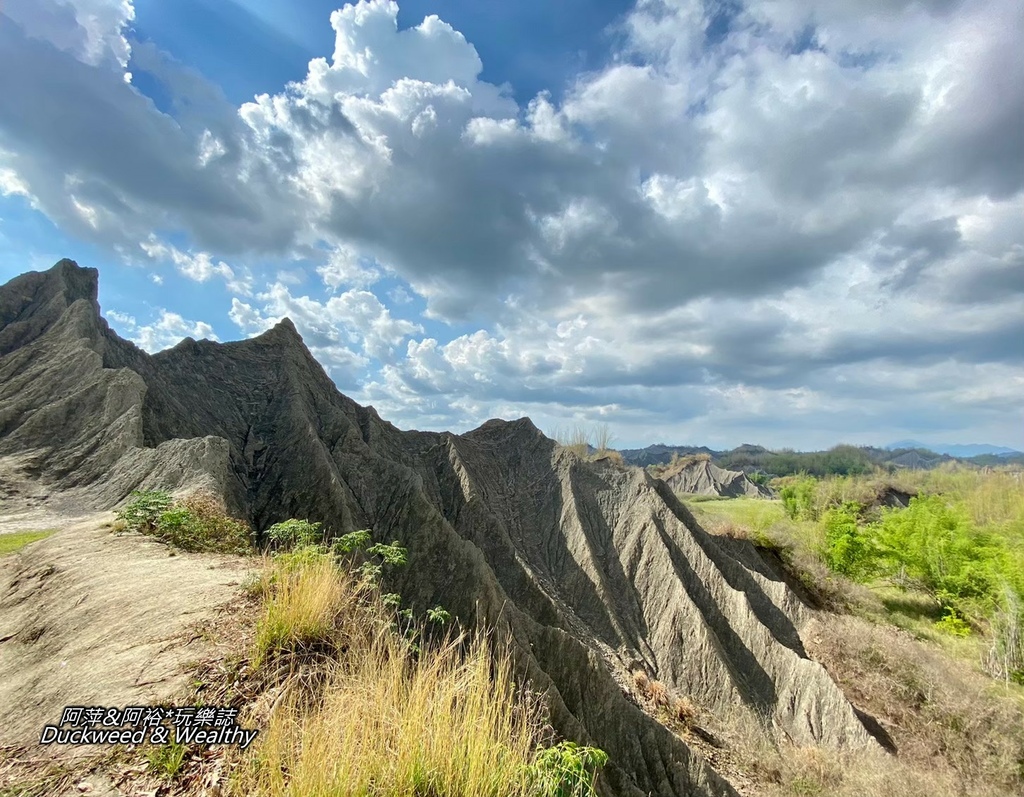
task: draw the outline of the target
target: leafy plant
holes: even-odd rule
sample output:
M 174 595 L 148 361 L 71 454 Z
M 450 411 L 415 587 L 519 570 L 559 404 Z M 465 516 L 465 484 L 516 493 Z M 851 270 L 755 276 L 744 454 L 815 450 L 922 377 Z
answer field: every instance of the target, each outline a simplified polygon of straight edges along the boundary
M 322 542 L 322 523 L 292 518 L 275 524 L 267 528 L 267 537 L 276 548 L 287 550 L 316 545 Z
M 957 611 L 950 607 L 946 607 L 943 615 L 941 619 L 935 622 L 935 626 L 940 630 L 952 636 L 959 637 L 968 637 L 971 633 L 971 627 L 960 615 Z
M 403 547 L 396 541 L 390 544 L 386 544 L 378 543 L 367 548 L 366 552 L 371 555 L 375 555 L 380 557 L 386 565 L 397 566 L 404 566 L 407 562 L 407 549 Z
M 172 496 L 166 491 L 151 490 L 149 491 L 133 491 L 130 495 L 131 501 L 124 507 L 116 513 L 117 519 L 123 523 L 126 530 L 142 533 L 152 533 L 156 528 L 159 517 L 172 506 Z
M 334 538 L 333 545 L 334 551 L 339 554 L 348 554 L 360 550 L 366 549 L 372 539 L 369 530 L 359 530 L 345 534 L 338 538 Z
M 906 509 L 888 511 L 875 529 L 881 558 L 889 574 L 907 578 L 933 594 L 945 605 L 951 606 L 966 599 L 991 596 L 994 585 L 994 570 L 998 557 L 994 542 L 973 527 L 962 505 L 949 503 L 940 496 L 914 497 Z
M 156 523 L 155 535 L 182 550 L 233 553 L 246 553 L 252 550 L 252 534 L 248 525 L 243 521 L 231 517 L 211 494 L 199 493 L 183 499 L 161 514 Z
M 846 502 L 840 507 L 828 510 L 822 519 L 825 535 L 823 558 L 828 567 L 834 571 L 855 579 L 859 579 L 871 571 L 873 564 L 873 551 L 868 534 L 858 526 L 858 517 L 862 508 L 857 502 Z
M 231 553 L 246 553 L 252 550 L 252 533 L 247 523 L 230 516 L 217 498 L 209 492 L 196 492 L 176 502 L 166 491 L 132 492 L 133 500 L 117 513 L 118 520 L 124 529 L 153 536 L 182 550 Z
M 439 605 L 427 610 L 426 617 L 428 621 L 441 625 L 448 623 L 451 619 L 451 614 L 441 606 Z
M 530 774 L 538 797 L 592 797 L 596 794 L 595 785 L 598 772 L 608 761 L 608 756 L 604 751 L 592 747 L 580 746 L 573 742 L 564 741 L 554 746 L 538 751 L 530 768 Z

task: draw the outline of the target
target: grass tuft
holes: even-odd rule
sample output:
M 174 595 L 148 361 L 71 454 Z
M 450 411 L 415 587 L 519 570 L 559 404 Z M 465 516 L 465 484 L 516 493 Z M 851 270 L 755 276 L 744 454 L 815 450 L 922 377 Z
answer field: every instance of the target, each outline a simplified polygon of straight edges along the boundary
M 252 794 L 271 796 L 328 794 L 343 797 L 372 794 L 513 797 L 530 794 L 529 765 L 532 761 L 539 713 L 517 699 L 508 659 L 499 657 L 494 664 L 486 642 L 479 638 L 464 649 L 465 638 L 458 637 L 415 656 L 399 637 L 380 633 L 375 639 L 348 652 L 337 664 L 318 704 L 309 712 L 296 699 L 273 715 L 256 755 L 258 763 L 247 784 Z
M 253 664 L 258 668 L 270 654 L 285 651 L 295 653 L 312 646 L 329 644 L 336 634 L 338 618 L 358 599 L 358 589 L 349 576 L 338 569 L 331 555 L 313 553 L 301 559 L 292 556 L 266 560 L 262 579 L 258 582 L 265 597 L 265 611 L 257 623 Z

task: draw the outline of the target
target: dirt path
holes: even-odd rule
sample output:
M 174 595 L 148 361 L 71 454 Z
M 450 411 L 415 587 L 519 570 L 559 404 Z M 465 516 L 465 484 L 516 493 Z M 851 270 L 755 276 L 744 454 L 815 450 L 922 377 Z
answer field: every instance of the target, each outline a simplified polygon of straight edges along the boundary
M 199 622 L 212 617 L 236 592 L 252 563 L 237 557 L 175 553 L 159 542 L 136 535 L 115 536 L 105 525 L 113 515 L 103 514 L 68 520 L 37 509 L 15 516 L 0 517 L 0 531 L 58 527 L 58 532 L 14 554 L 0 557 L 0 746 L 36 746 L 43 725 L 59 722 L 65 705 L 119 707 L 147 704 L 169 699 L 186 684 L 185 665 L 201 657 L 207 644 L 192 631 Z

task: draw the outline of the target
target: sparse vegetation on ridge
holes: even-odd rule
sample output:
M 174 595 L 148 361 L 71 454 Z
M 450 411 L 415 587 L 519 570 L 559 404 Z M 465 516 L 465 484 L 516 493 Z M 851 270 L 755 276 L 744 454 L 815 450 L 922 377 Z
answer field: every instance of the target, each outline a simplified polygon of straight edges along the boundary
M 510 655 L 495 651 L 486 637 L 459 632 L 425 639 L 410 609 L 400 609 L 400 595 L 380 595 L 379 580 L 383 568 L 403 566 L 407 552 L 396 544 L 372 544 L 368 531 L 355 532 L 321 543 L 319 526 L 295 520 L 273 526 L 268 536 L 280 549 L 266 559 L 263 575 L 249 590 L 259 596 L 263 607 L 254 635 L 252 665 L 257 671 L 289 673 L 275 687 L 281 697 L 265 721 L 261 737 L 233 784 L 235 793 L 273 797 L 317 795 L 432 795 L 438 797 L 588 797 L 606 757 L 600 750 L 568 744 L 538 748 L 544 709 L 539 697 L 514 685 Z M 441 627 L 452 618 L 441 606 L 426 611 L 424 621 Z
M 222 501 L 209 492 L 196 492 L 177 500 L 165 491 L 133 491 L 130 501 L 117 512 L 115 530 L 135 532 L 150 535 L 182 550 L 197 552 L 253 553 L 253 534 L 248 524 L 229 515 Z
M 591 427 L 577 424 L 571 427 L 557 427 L 550 432 L 548 436 L 555 440 L 560 447 L 573 451 L 580 458 L 594 460 L 603 459 L 610 460 L 618 464 L 625 464 L 622 455 L 617 451 L 611 448 L 613 437 L 608 424 L 598 424 Z

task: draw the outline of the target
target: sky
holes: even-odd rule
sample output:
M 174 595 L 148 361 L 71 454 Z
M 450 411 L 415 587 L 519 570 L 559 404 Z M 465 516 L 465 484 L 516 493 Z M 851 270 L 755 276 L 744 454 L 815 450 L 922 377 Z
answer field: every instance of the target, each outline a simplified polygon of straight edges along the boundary
M 353 5 L 307 0 L 0 0 L 0 282 L 68 257 L 99 269 L 101 312 L 117 332 L 153 353 L 189 337 L 226 341 L 255 336 L 288 316 L 341 391 L 403 428 L 466 431 L 491 418 L 529 416 L 542 431 L 606 427 L 619 448 L 662 442 L 727 448 L 743 443 L 810 450 L 843 442 L 879 445 L 909 437 L 928 443 L 990 443 L 1024 449 L 1024 10 L 1019 0 L 608 0 L 363 0 Z

